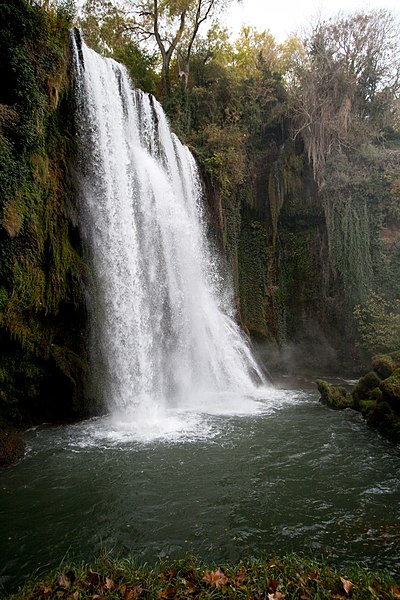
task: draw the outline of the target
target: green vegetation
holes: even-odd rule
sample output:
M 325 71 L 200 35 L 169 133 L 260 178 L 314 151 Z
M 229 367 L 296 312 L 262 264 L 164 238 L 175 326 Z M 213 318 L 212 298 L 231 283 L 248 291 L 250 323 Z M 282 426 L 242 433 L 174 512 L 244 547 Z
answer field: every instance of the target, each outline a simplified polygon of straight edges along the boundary
M 73 107 L 68 71 L 70 18 L 65 3 L 45 7 L 33 6 L 23 0 L 11 3 L 0 2 L 0 44 L 2 89 L 0 95 L 0 157 L 2 164 L 0 179 L 0 345 L 0 413 L 18 426 L 33 420 L 64 418 L 73 414 L 73 400 L 82 380 L 85 360 L 80 329 L 84 322 L 82 283 L 84 267 L 80 254 L 74 219 L 74 194 L 68 165 L 74 150 Z
M 104 56 L 108 56 L 125 65 L 135 86 L 153 94 L 157 94 L 159 78 L 155 71 L 156 59 L 155 55 L 146 48 L 142 48 L 137 41 L 131 38 L 127 25 L 130 21 L 125 18 L 122 9 L 105 0 L 87 0 L 83 7 L 83 14 L 79 21 L 79 25 L 83 29 L 86 43 L 92 48 Z
M 386 352 L 400 348 L 400 300 L 387 300 L 376 292 L 372 292 L 367 298 L 363 304 L 357 305 L 354 309 L 354 315 L 357 325 L 359 336 L 359 344 L 363 350 L 370 354 L 377 352 Z
M 205 40 L 199 40 L 192 54 L 189 80 L 184 93 L 171 65 L 171 97 L 166 105 L 175 128 L 194 150 L 204 175 L 212 181 L 207 198 L 218 221 L 222 246 L 234 275 L 241 321 L 250 333 L 274 341 L 284 348 L 285 344 L 298 344 L 306 349 L 317 331 L 318 346 L 334 350 L 341 369 L 350 364 L 360 365 L 377 352 L 395 350 L 398 338 L 398 262 L 400 221 L 396 201 L 399 183 L 399 142 L 397 102 L 397 77 L 399 46 L 396 40 L 396 23 L 388 13 L 376 12 L 355 14 L 318 25 L 307 40 L 290 39 L 278 46 L 270 34 L 244 28 L 236 42 L 230 43 L 224 30 L 215 25 Z M 368 317 L 369 301 L 377 293 L 383 300 L 376 326 L 366 331 L 373 318 Z M 392 332 L 383 346 L 381 341 L 390 328 Z M 325 353 L 314 352 L 315 361 Z
M 354 566 L 339 570 L 327 565 L 295 555 L 290 555 L 283 558 L 249 559 L 240 561 L 237 565 L 207 565 L 191 557 L 170 563 L 161 564 L 154 568 L 137 566 L 132 559 L 114 559 L 106 555 L 91 565 L 68 565 L 51 576 L 39 581 L 27 583 L 19 592 L 5 597 L 9 600 L 37 600 L 59 598 L 74 600 L 87 598 L 98 600 L 103 599 L 128 600 L 174 598 L 193 598 L 206 599 L 231 598 L 280 600 L 289 599 L 330 600 L 350 597 L 355 600 L 378 598 L 382 600 L 398 598 L 400 594 L 399 582 L 385 573 L 375 573 L 359 566 Z
M 266 311 L 264 306 L 265 292 L 267 281 L 266 263 L 268 252 L 268 235 L 265 227 L 261 222 L 253 221 L 243 226 L 241 231 L 238 249 L 239 253 L 239 269 L 240 275 L 239 290 L 241 302 L 241 313 L 248 329 L 253 334 L 268 335 L 268 328 Z

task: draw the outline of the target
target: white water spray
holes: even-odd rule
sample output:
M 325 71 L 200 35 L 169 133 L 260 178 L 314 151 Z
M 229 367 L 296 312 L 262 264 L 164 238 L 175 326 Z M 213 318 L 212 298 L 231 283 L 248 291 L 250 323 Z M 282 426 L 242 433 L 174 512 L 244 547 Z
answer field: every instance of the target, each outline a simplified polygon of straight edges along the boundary
M 201 187 L 195 161 L 189 151 L 170 130 L 161 106 L 155 99 L 138 90 L 133 90 L 125 69 L 113 60 L 101 57 L 73 35 L 80 151 L 79 182 L 81 194 L 81 227 L 83 240 L 90 259 L 92 282 L 91 298 L 89 302 L 94 389 L 111 412 L 125 410 L 134 411 L 136 421 L 172 406 L 203 411 L 202 403 L 218 396 L 228 398 L 255 394 L 255 380 L 263 382 L 263 377 L 233 317 L 232 307 L 207 244 L 202 216 Z

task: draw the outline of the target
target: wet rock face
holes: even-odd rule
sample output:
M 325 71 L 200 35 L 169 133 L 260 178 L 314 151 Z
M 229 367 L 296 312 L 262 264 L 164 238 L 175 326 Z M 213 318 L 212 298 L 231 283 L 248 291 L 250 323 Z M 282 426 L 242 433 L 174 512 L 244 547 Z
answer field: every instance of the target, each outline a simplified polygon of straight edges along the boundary
M 13 427 L 2 427 L 0 430 L 0 465 L 13 464 L 23 457 L 25 452 L 25 445 L 19 433 Z

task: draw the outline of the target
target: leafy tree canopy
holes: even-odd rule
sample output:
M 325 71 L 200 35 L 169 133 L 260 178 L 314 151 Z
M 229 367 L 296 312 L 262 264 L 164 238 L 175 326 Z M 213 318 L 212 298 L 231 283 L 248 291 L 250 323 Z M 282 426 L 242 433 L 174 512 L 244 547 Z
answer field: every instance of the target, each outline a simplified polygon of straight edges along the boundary
M 146 42 L 153 41 L 158 49 L 161 59 L 161 95 L 164 99 L 170 92 L 170 71 L 171 61 L 174 56 L 179 57 L 180 67 L 180 76 L 183 80 L 186 89 L 188 83 L 190 60 L 194 44 L 201 26 L 212 18 L 216 11 L 228 4 L 230 0 L 131 0 L 125 3 L 127 18 L 126 25 L 139 42 Z
M 132 37 L 129 24 L 125 11 L 120 7 L 107 0 L 86 0 L 79 23 L 84 33 L 85 38 L 89 46 L 104 55 L 112 57 L 126 66 L 136 86 L 153 94 L 157 93 L 159 77 L 156 72 L 157 58 L 155 54 Z

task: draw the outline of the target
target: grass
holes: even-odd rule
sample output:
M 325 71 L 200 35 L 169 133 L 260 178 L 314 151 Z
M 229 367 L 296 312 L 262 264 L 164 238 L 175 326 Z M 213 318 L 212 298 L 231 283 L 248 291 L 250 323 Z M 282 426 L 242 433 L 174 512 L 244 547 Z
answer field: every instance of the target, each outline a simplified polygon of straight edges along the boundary
M 4 596 L 8 600 L 82 600 L 201 599 L 235 598 L 253 600 L 273 600 L 296 599 L 301 600 L 322 599 L 337 600 L 350 597 L 355 600 L 368 599 L 400 599 L 400 583 L 386 573 L 376 573 L 356 565 L 338 571 L 334 567 L 296 555 L 289 555 L 283 558 L 247 559 L 233 565 L 209 565 L 191 557 L 168 563 L 161 563 L 154 567 L 146 565 L 138 566 L 133 558 L 117 559 L 104 552 L 92 565 L 65 565 L 51 575 L 39 581 L 28 581 L 18 592 Z

